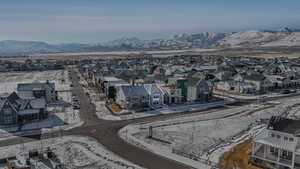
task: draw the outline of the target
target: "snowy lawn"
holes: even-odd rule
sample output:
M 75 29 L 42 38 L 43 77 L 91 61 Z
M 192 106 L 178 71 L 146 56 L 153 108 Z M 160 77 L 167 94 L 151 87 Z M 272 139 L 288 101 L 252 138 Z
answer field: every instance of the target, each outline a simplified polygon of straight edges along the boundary
M 60 161 L 65 164 L 68 169 L 82 168 L 109 169 L 142 169 L 142 168 L 123 159 L 109 151 L 95 140 L 91 138 L 84 137 L 70 136 L 64 137 L 49 139 L 27 143 L 10 146 L 0 148 L 0 158 L 4 158 L 13 156 L 24 157 L 28 156 L 28 151 L 33 150 L 39 150 L 37 151 L 46 150 L 49 148 L 55 153 Z M 41 162 L 37 165 L 42 165 Z M 43 168 L 47 168 L 45 165 Z
M 265 126 L 260 119 L 268 119 L 273 115 L 279 115 L 284 114 L 287 110 L 295 116 L 296 105 L 300 103 L 300 99 L 283 99 L 279 101 L 282 104 L 274 104 L 272 108 L 267 105 L 250 105 L 224 110 L 217 111 L 211 113 L 193 116 L 188 116 L 175 119 L 156 122 L 146 124 L 130 125 L 124 128 L 120 132 L 120 136 L 129 142 L 155 152 L 164 154 L 168 157 L 188 164 L 191 159 L 199 164 L 200 168 L 204 168 L 204 165 L 211 165 L 215 166 L 218 162 L 220 155 L 238 143 L 259 133 Z M 147 138 L 148 134 L 149 126 L 153 126 L 153 139 Z M 260 109 L 262 108 L 267 108 L 264 110 Z
M 70 82 L 68 79 L 68 72 L 65 70 L 50 70 L 52 71 L 47 71 L 37 72 L 39 71 L 31 72 L 14 72 L 0 73 L 0 94 L 6 93 L 10 93 L 14 91 L 16 91 L 18 82 L 19 83 L 29 83 L 35 81 L 46 82 L 48 79 L 50 82 L 54 82 L 56 86 L 56 90 L 60 91 L 65 90 L 70 90 Z

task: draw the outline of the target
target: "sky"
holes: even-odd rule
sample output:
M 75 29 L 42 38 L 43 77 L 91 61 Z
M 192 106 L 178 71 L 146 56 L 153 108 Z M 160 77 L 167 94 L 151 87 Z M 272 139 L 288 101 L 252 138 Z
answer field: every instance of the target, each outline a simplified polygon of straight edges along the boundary
M 182 33 L 194 33 L 206 31 L 211 32 L 223 32 L 238 31 L 252 29 L 276 29 L 286 26 L 296 28 L 300 28 L 300 0 L 146 0 L 40 0 L 0 0 L 0 40 L 18 40 L 43 41 L 51 43 L 68 43 L 72 42 L 87 43 L 93 43 L 109 41 L 115 39 L 125 37 L 137 37 L 141 39 L 153 39 L 163 37 L 169 37 L 175 34 Z

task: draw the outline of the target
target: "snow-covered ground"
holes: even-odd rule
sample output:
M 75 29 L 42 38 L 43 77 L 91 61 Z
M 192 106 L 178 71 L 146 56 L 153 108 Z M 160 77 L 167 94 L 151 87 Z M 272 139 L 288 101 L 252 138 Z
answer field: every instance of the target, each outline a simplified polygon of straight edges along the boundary
M 252 46 L 256 46 L 260 45 L 263 46 L 299 46 L 300 40 L 300 34 L 299 32 L 295 32 L 289 33 L 284 31 L 276 32 L 270 32 L 254 30 L 248 30 L 250 31 L 237 32 L 230 35 L 219 41 L 220 45 L 230 46 L 231 47 Z
M 3 94 L 10 93 L 16 90 L 18 83 L 30 83 L 36 81 L 44 82 L 48 80 L 55 83 L 56 90 L 58 91 L 58 96 L 59 100 L 56 104 L 48 105 L 47 110 L 49 114 L 48 118 L 44 120 L 30 123 L 26 124 L 19 128 L 18 126 L 14 127 L 4 127 L 0 128 L 0 139 L 5 139 L 9 138 L 13 136 L 22 136 L 27 135 L 34 134 L 41 131 L 45 131 L 50 132 L 51 130 L 66 129 L 70 129 L 82 125 L 83 123 L 80 118 L 78 110 L 73 110 L 71 105 L 72 99 L 72 94 L 70 84 L 69 75 L 67 70 L 57 70 L 53 71 L 47 71 L 37 72 L 39 71 L 31 72 L 18 72 L 0 73 L 0 95 Z
M 28 152 L 33 150 L 44 151 L 50 148 L 55 154 L 62 163 L 66 165 L 66 168 L 71 169 L 79 168 L 102 169 L 142 169 L 142 168 L 125 160 L 109 151 L 95 140 L 91 138 L 75 136 L 67 136 L 64 137 L 49 139 L 27 143 L 9 146 L 0 148 L 0 158 L 2 159 L 8 157 L 17 156 L 21 159 L 28 156 Z M 50 169 L 47 165 L 43 165 L 43 161 L 36 162 L 41 168 Z
M 255 99 L 272 98 L 286 96 L 295 95 L 295 93 L 285 94 L 277 93 L 273 92 L 265 94 L 257 95 L 249 95 L 251 94 L 247 95 L 237 94 L 225 93 L 218 91 L 214 91 L 216 94 L 223 95 L 237 99 Z M 299 89 L 295 89 L 296 91 L 296 93 L 300 93 L 300 90 Z
M 279 101 L 281 104 L 265 105 L 248 105 L 225 110 L 222 110 L 210 113 L 193 116 L 187 116 L 174 119 L 150 123 L 144 124 L 130 125 L 122 129 L 119 134 L 124 139 L 131 143 L 167 157 L 191 165 L 196 168 L 208 168 L 217 165 L 220 156 L 238 143 L 259 133 L 265 126 L 260 119 L 268 119 L 273 115 L 279 115 L 283 114 L 287 111 L 295 116 L 294 106 L 300 103 L 300 98 L 288 99 L 286 98 Z M 153 139 L 147 138 L 148 134 L 149 126 L 153 127 Z
M 54 82 L 58 91 L 65 90 L 69 90 L 70 88 L 70 81 L 68 81 L 68 72 L 65 70 L 52 70 L 50 71 L 45 71 L 37 72 L 39 71 L 31 72 L 12 72 L 0 73 L 0 94 L 6 93 L 10 93 L 14 91 L 16 91 L 18 82 L 19 83 L 29 83 L 35 81 L 45 82 L 45 81 L 49 80 L 50 82 Z

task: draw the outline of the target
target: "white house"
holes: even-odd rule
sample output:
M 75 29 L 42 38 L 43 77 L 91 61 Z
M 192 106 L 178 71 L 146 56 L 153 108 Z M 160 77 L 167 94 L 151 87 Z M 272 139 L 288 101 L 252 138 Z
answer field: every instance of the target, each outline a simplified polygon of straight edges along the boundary
M 187 100 L 191 102 L 208 102 L 212 97 L 212 88 L 209 84 L 208 81 L 201 79 L 189 79 L 188 83 L 188 87 Z
M 143 107 L 147 107 L 149 104 L 149 97 L 148 93 L 144 87 L 145 86 L 135 86 L 129 85 L 131 86 L 126 85 L 128 86 L 116 86 L 116 103 L 120 105 L 123 108 L 127 109 L 131 109 Z
M 154 107 L 158 106 L 162 106 L 164 103 L 164 93 L 162 89 L 156 84 L 145 84 L 143 85 L 147 92 L 149 96 L 149 106 L 154 106 Z
M 296 168 L 300 168 L 300 120 L 296 120 L 283 118 L 278 116 L 273 116 L 270 120 L 268 127 L 257 136 L 253 139 L 252 156 L 251 160 L 253 164 L 261 168 L 272 168 L 283 169 L 288 168 L 292 169 Z
M 178 104 L 182 103 L 182 90 L 179 88 L 177 88 L 173 86 L 162 86 L 162 88 L 165 94 L 164 96 L 164 100 L 165 104 Z

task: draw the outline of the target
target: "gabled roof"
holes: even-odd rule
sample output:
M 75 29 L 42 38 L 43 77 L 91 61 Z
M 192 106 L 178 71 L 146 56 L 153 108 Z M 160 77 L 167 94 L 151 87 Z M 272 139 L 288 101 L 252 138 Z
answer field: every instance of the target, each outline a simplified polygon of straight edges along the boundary
M 266 78 L 263 74 L 259 73 L 253 73 L 249 74 L 245 74 L 243 78 L 246 80 L 259 81 L 261 81 L 265 79 Z
M 158 92 L 159 90 L 162 94 L 163 93 L 162 89 L 156 84 L 145 84 L 143 85 L 145 89 L 148 93 L 148 94 L 152 94 L 152 93 L 156 88 Z
M 22 99 L 14 92 L 7 97 L 0 97 L 0 110 L 1 110 L 6 102 L 8 102 L 11 107 L 17 112 L 17 111 L 21 111 L 29 109 L 36 109 L 45 108 L 46 106 L 46 102 L 44 98 L 38 99 L 31 99 L 33 100 L 27 99 Z
M 0 98 L 0 109 L 1 111 L 3 107 L 7 100 L 6 98 Z
M 10 101 L 6 98 L 0 98 L 0 110 L 2 110 L 5 104 L 8 103 L 9 106 L 16 112 L 17 112 L 16 107 L 12 104 L 10 103 L 12 102 L 8 102 Z
M 36 99 L 30 100 L 30 103 L 31 107 L 36 109 L 45 108 L 46 107 L 46 103 L 45 98 L 39 98 L 41 99 Z
M 198 85 L 203 82 L 205 82 L 208 86 L 208 82 L 207 84 L 206 80 L 201 79 L 197 78 L 192 78 L 188 80 L 188 86 L 190 86 L 194 87 Z
M 7 98 L 10 102 L 15 102 L 17 100 L 21 98 L 16 94 L 18 93 L 14 92 L 10 94 Z

